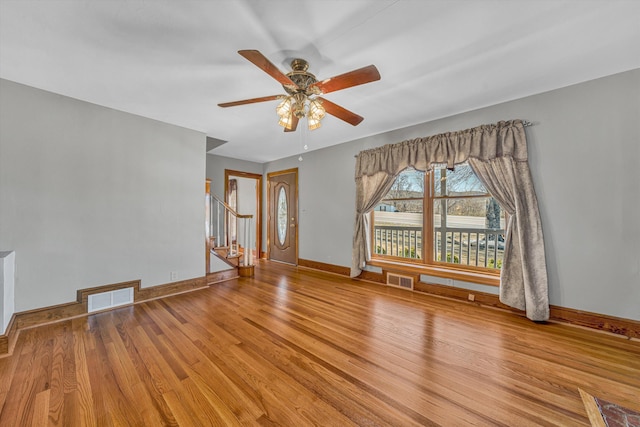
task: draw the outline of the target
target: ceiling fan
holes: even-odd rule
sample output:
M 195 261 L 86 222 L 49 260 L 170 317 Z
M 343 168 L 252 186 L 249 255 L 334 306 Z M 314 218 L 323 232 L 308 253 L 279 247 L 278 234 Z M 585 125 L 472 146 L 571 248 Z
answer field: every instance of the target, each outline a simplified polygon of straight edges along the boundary
M 358 125 L 364 118 L 320 96 L 332 92 L 375 81 L 380 79 L 380 74 L 375 66 L 371 65 L 320 81 L 318 81 L 314 75 L 307 71 L 309 66 L 306 60 L 297 58 L 292 60 L 291 65 L 292 70 L 286 74 L 282 72 L 262 54 L 256 50 L 241 50 L 237 52 L 282 84 L 286 94 L 268 96 L 218 104 L 221 108 L 275 100 L 282 100 L 276 108 L 279 119 L 279 124 L 284 127 L 284 132 L 291 132 L 296 130 L 300 118 L 307 117 L 309 130 L 320 127 L 322 118 L 328 113 L 354 126 Z

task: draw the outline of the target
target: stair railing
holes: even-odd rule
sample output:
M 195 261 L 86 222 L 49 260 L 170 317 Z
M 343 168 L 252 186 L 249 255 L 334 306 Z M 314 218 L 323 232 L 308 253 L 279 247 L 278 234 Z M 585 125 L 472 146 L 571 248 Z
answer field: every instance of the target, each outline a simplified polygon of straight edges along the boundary
M 211 204 L 209 211 L 210 216 L 209 221 L 209 240 L 211 249 L 218 247 L 228 247 L 228 256 L 237 256 L 240 252 L 240 246 L 243 249 L 241 265 L 245 266 L 249 266 L 253 265 L 253 252 L 252 227 L 253 215 L 243 215 L 239 214 L 225 202 L 212 192 L 209 199 Z M 239 245 L 238 235 L 240 230 L 239 226 L 242 226 L 242 243 Z

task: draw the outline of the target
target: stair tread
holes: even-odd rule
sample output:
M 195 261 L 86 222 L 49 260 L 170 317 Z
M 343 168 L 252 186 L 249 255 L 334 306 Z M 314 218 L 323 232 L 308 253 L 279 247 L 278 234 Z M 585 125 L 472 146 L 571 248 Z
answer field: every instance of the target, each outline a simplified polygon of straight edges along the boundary
M 211 253 L 219 259 L 220 259 L 227 263 L 230 267 L 235 268 L 237 268 L 239 261 L 240 256 L 227 256 L 226 254 L 222 254 L 212 250 Z

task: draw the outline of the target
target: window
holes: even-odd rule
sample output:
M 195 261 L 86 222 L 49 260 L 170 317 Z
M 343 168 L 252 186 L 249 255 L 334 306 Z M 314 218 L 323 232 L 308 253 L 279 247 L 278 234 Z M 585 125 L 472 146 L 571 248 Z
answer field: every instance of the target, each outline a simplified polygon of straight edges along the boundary
M 453 171 L 441 167 L 428 173 L 407 169 L 399 174 L 390 190 L 373 212 L 372 256 L 380 258 L 389 258 L 406 262 L 477 271 L 497 271 L 503 266 L 505 213 L 474 174 L 469 164 L 457 165 Z

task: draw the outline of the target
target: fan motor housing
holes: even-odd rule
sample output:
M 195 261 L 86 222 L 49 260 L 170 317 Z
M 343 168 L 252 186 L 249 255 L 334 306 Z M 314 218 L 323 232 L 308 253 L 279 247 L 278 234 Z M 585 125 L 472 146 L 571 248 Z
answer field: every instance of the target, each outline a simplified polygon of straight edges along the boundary
M 307 61 L 303 59 L 297 58 L 292 60 L 291 65 L 292 71 L 286 74 L 298 87 L 298 89 L 293 88 L 283 85 L 284 90 L 291 95 L 302 92 L 305 93 L 308 87 L 317 81 L 315 76 L 307 71 L 309 65 Z

